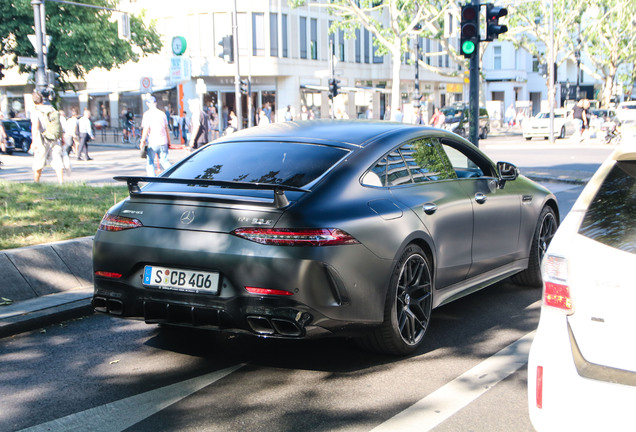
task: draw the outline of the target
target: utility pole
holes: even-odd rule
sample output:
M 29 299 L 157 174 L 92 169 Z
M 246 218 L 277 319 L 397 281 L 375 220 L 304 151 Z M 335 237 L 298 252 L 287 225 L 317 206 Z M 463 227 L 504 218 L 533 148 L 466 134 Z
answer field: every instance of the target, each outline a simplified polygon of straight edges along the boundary
M 41 14 L 43 7 L 43 0 L 32 0 L 31 4 L 32 4 L 34 12 L 34 19 L 36 43 L 35 47 L 37 56 L 36 85 L 36 89 L 41 91 L 47 87 L 46 79 L 46 69 L 44 53 L 44 39 L 42 25 L 43 20 Z
M 242 97 L 240 89 L 240 73 L 239 62 L 238 39 L 238 30 L 237 21 L 238 17 L 237 12 L 237 1 L 234 0 L 234 10 L 232 15 L 233 27 L 233 48 L 235 55 L 235 107 L 237 119 L 237 128 L 238 130 L 242 129 L 243 124 L 242 107 Z

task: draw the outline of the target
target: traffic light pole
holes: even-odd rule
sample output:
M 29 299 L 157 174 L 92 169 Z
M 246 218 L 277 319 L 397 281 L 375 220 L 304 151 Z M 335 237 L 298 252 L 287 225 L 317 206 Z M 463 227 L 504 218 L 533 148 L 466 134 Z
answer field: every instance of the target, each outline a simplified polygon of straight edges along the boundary
M 233 25 L 232 29 L 233 33 L 233 49 L 235 56 L 235 113 L 237 117 L 237 129 L 239 130 L 243 128 L 242 103 L 242 95 L 240 89 L 240 73 L 239 62 L 238 39 L 238 32 L 237 21 L 238 17 L 236 0 L 234 0 L 234 10 L 232 15 Z
M 32 4 L 34 12 L 34 18 L 36 42 L 37 65 L 36 74 L 36 89 L 41 90 L 45 89 L 47 85 L 46 80 L 46 69 L 44 57 L 44 49 L 43 51 L 44 41 L 42 27 L 41 10 L 42 0 L 32 0 L 31 4 Z
M 469 71 L 469 77 L 470 81 L 469 86 L 469 141 L 478 147 L 479 143 L 478 129 L 479 119 L 479 83 L 480 79 L 479 72 L 480 71 L 479 64 L 480 60 L 479 53 L 479 49 L 480 43 L 476 43 L 474 52 L 470 58 Z M 472 5 L 479 7 L 479 0 L 472 0 Z M 478 24 L 476 37 L 479 42 L 480 37 Z

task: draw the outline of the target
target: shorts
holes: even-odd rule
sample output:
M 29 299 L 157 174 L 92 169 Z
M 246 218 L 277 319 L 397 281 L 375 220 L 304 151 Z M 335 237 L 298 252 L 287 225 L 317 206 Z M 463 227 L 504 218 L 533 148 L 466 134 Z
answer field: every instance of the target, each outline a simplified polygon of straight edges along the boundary
M 64 168 L 64 164 L 62 156 L 62 146 L 56 142 L 42 138 L 42 145 L 36 144 L 33 149 L 34 154 L 33 167 L 33 171 L 40 171 L 48 164 L 56 171 Z

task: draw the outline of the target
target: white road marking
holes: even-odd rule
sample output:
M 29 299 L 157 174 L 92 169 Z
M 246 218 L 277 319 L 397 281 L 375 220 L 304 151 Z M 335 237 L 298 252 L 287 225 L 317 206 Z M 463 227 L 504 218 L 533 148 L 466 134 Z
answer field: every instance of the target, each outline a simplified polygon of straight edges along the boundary
M 19 432 L 60 432 L 81 431 L 104 432 L 120 432 L 149 417 L 188 396 L 219 380 L 244 366 L 240 364 L 174 384 L 80 412 L 29 428 L 25 429 Z
M 534 337 L 535 330 L 495 354 L 408 408 L 375 428 L 370 432 L 391 432 L 398 431 L 403 432 L 414 431 L 418 432 L 429 431 L 469 404 L 498 383 L 525 365 L 527 361 L 531 343 Z

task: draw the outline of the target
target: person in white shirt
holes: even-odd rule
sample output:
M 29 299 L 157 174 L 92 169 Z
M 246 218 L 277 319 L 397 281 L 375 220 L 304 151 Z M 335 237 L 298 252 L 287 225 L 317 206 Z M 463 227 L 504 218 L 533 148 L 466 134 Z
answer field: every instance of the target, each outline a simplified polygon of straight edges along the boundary
M 88 154 L 88 141 L 94 139 L 93 131 L 92 127 L 92 123 L 90 119 L 91 113 L 89 109 L 85 107 L 84 111 L 84 115 L 80 118 L 78 123 L 80 142 L 77 154 L 77 159 L 81 161 L 82 160 L 92 160 Z M 86 154 L 85 155 L 85 159 L 82 159 L 82 153 Z
M 168 151 L 170 143 L 170 133 L 166 115 L 157 108 L 156 98 L 150 95 L 146 101 L 149 109 L 143 114 L 142 123 L 142 134 L 140 144 L 140 149 L 143 149 L 147 139 L 147 159 L 146 170 L 147 176 L 155 176 L 155 157 L 158 156 L 159 160 L 159 164 L 162 170 L 168 169 L 171 165 L 168 159 Z

